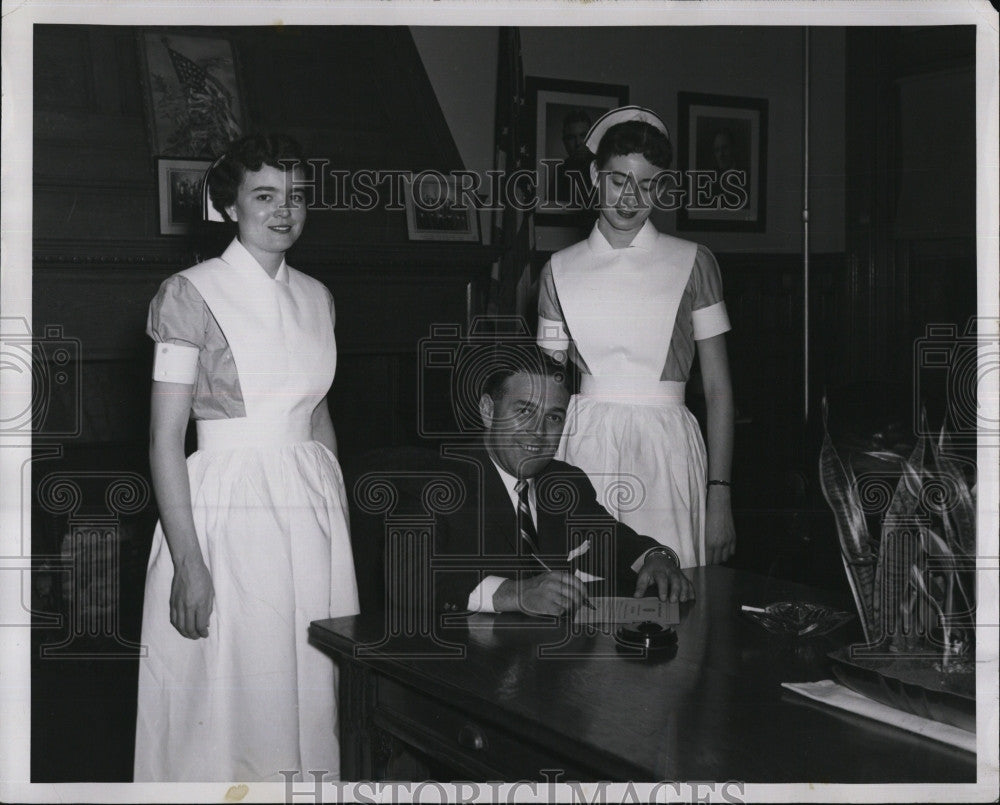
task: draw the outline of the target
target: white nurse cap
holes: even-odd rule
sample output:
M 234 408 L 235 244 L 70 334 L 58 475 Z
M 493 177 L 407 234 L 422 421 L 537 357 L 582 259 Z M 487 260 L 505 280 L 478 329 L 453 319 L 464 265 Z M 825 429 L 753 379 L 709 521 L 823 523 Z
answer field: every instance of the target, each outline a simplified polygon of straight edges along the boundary
M 202 208 L 203 220 L 210 222 L 224 223 L 225 219 L 212 203 L 209 191 L 209 176 L 214 168 L 219 164 L 225 155 L 223 154 L 216 159 L 206 171 L 203 180 Z
M 646 123 L 661 131 L 669 141 L 669 133 L 666 126 L 658 115 L 649 109 L 634 105 L 629 105 L 610 110 L 597 120 L 588 132 L 585 142 L 586 146 L 592 153 L 596 153 L 601 140 L 608 129 L 617 124 L 632 121 L 638 121 Z

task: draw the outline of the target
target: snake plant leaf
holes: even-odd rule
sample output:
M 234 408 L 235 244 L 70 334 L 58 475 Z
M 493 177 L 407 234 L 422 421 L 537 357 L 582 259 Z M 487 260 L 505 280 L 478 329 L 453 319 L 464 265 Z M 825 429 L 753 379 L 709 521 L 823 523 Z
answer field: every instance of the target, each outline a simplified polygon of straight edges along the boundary
M 824 496 L 833 513 L 841 549 L 841 554 L 867 642 L 876 634 L 876 613 L 874 609 L 874 599 L 875 559 L 871 549 L 867 527 L 853 474 L 846 470 L 835 449 L 826 426 L 825 408 L 827 403 L 824 399 L 824 437 L 819 459 L 820 483 Z
M 970 593 L 968 580 L 963 580 L 964 574 L 953 566 L 949 567 L 947 562 L 942 562 L 940 567 L 936 562 L 934 569 L 944 574 L 948 587 L 948 594 L 946 600 L 945 613 L 950 617 L 967 620 L 975 616 L 974 597 Z M 928 537 L 928 554 L 932 557 L 941 557 L 945 559 L 953 559 L 955 555 L 949 543 L 941 537 L 932 529 L 926 529 L 925 533 Z
M 873 558 L 866 524 L 852 469 L 845 467 L 836 451 L 828 434 L 824 438 L 820 454 L 820 476 L 821 486 L 824 496 L 834 513 L 842 549 L 850 560 L 869 560 Z
M 951 441 L 943 424 L 936 450 L 932 441 L 931 446 L 932 456 L 942 479 L 946 479 L 950 489 L 949 501 L 951 505 L 941 513 L 948 542 L 955 554 L 970 557 L 975 556 L 976 546 L 975 503 L 962 469 L 948 454 L 952 452 Z
M 949 634 L 950 623 L 945 613 L 940 604 L 930 590 L 927 588 L 925 580 L 915 564 L 910 570 L 911 579 L 915 589 L 932 607 L 944 632 L 943 641 L 945 646 L 950 645 Z
M 947 542 L 940 537 L 933 529 L 927 529 L 925 533 L 929 539 L 928 542 L 928 554 L 936 556 L 951 557 L 953 554 Z M 936 548 L 936 550 L 930 550 L 930 548 Z
M 889 463 L 899 463 L 903 458 L 899 453 L 888 451 L 864 451 L 862 455 Z
M 920 508 L 920 494 L 926 478 L 923 466 L 928 438 L 922 434 L 917 440 L 916 444 L 909 458 L 900 460 L 900 467 L 901 473 L 892 499 L 886 514 L 887 519 L 891 518 L 908 517 L 917 515 Z
M 922 462 L 925 447 L 923 439 L 919 439 L 908 459 L 898 453 L 889 451 L 868 451 L 864 455 L 899 467 L 900 474 L 882 522 L 880 545 L 873 583 L 872 602 L 873 617 L 880 619 L 884 617 L 883 607 L 887 602 L 891 607 L 899 609 L 904 618 L 908 615 L 912 596 L 908 579 L 909 567 L 915 552 L 914 546 L 904 544 L 908 537 L 911 543 L 915 541 L 905 522 L 916 514 L 920 503 L 919 494 L 921 483 L 918 468 Z

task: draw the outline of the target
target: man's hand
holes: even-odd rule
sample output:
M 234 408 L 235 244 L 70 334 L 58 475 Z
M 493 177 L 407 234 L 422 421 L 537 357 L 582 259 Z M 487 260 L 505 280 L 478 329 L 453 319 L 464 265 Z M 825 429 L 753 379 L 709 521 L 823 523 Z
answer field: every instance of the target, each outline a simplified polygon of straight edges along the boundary
M 585 586 L 578 578 L 566 572 L 549 572 L 517 580 L 508 579 L 497 588 L 493 598 L 493 607 L 497 612 L 516 611 L 534 615 L 560 615 L 574 612 L 581 604 L 586 594 Z
M 686 601 L 694 598 L 694 589 L 692 584 L 670 558 L 660 552 L 656 552 L 647 557 L 638 575 L 634 597 L 643 597 L 649 587 L 655 585 L 659 599 L 663 601 Z
M 729 488 L 713 485 L 708 488 L 706 508 L 706 564 L 719 564 L 729 559 L 735 551 L 736 538 L 731 505 Z

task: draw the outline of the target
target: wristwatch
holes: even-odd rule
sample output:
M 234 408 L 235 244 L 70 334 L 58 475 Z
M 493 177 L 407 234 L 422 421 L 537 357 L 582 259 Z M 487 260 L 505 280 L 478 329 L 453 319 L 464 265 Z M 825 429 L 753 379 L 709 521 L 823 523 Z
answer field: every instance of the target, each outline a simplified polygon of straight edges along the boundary
M 644 561 L 655 555 L 664 555 L 675 567 L 679 569 L 680 565 L 679 559 L 676 553 L 668 547 L 664 546 L 659 546 L 651 549 L 646 552 L 645 559 Z

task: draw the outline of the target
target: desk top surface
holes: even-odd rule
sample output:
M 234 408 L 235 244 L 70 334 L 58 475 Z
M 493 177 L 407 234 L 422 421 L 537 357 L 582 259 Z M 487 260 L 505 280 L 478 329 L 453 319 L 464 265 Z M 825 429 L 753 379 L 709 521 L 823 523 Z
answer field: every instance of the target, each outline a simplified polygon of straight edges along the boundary
M 781 682 L 813 681 L 830 677 L 827 652 L 859 639 L 856 620 L 826 636 L 805 639 L 771 634 L 740 614 L 740 605 L 762 606 L 787 599 L 849 607 L 849 602 L 811 588 L 716 566 L 693 570 L 698 600 L 682 606 L 676 657 L 660 660 L 623 657 L 610 633 L 574 634 L 564 622 L 556 625 L 518 615 L 455 617 L 435 631 L 445 646 L 426 638 L 395 638 L 385 643 L 386 623 L 381 614 L 317 621 L 310 630 L 314 642 L 484 718 L 517 730 L 607 772 L 612 779 L 681 780 L 738 780 L 763 783 L 806 782 L 973 782 L 976 776 L 974 755 L 864 718 L 824 707 L 781 688 Z M 358 655 L 358 645 L 382 643 Z

